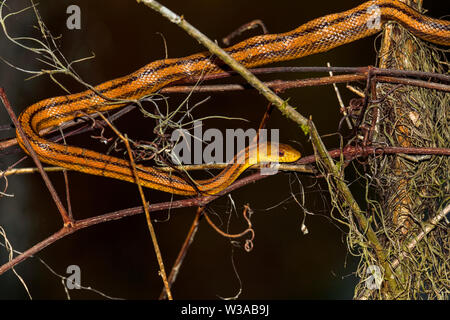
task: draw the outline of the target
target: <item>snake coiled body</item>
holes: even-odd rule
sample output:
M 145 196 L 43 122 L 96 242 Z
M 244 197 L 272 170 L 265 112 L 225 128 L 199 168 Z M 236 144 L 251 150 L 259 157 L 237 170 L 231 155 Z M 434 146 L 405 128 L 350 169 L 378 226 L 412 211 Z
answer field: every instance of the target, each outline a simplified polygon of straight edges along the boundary
M 185 57 L 155 61 L 128 75 L 97 85 L 94 89 L 74 94 L 46 99 L 36 103 L 26 109 L 19 117 L 20 123 L 25 134 L 41 161 L 51 164 L 87 173 L 134 182 L 134 177 L 128 161 L 81 148 L 53 143 L 40 136 L 40 132 L 56 127 L 79 116 L 114 109 L 124 104 L 110 104 L 111 99 L 137 99 L 154 92 L 175 81 L 223 71 L 223 64 L 206 52 Z M 395 21 L 420 38 L 441 45 L 450 45 L 450 22 L 431 18 L 423 15 L 398 0 L 372 0 L 364 3 L 350 10 L 317 18 L 287 33 L 262 35 L 250 38 L 225 49 L 232 57 L 246 67 L 254 67 L 275 62 L 289 60 L 329 50 L 336 47 L 378 33 L 385 22 Z M 242 165 L 231 165 L 215 178 L 196 182 L 197 188 L 180 178 L 148 167 L 138 166 L 138 174 L 143 186 L 181 195 L 196 195 L 199 191 L 212 194 L 219 192 L 234 181 L 250 164 L 258 160 L 251 157 Z M 300 156 L 298 152 L 287 146 L 280 145 L 280 149 L 286 157 L 282 157 L 277 161 L 291 161 Z M 22 138 L 17 133 L 19 144 L 24 148 Z

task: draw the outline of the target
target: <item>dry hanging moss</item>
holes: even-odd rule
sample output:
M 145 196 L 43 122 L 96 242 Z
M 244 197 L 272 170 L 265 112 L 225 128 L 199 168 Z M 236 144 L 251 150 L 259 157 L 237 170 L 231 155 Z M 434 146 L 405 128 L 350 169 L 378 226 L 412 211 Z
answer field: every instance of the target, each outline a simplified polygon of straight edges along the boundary
M 380 266 L 381 262 L 371 248 L 370 244 L 348 215 L 346 219 L 350 229 L 349 236 L 349 245 L 351 252 L 362 257 L 356 274 L 361 279 L 355 290 L 355 298 L 360 299 L 449 299 L 450 273 L 448 223 L 447 216 L 450 204 L 450 158 L 444 155 L 408 156 L 399 154 L 370 157 L 364 171 L 358 166 L 359 173 L 365 182 L 367 207 L 367 215 L 382 244 L 386 259 L 394 275 L 397 287 L 393 294 L 386 289 L 386 281 L 383 281 L 378 289 L 368 286 L 366 281 L 373 271 L 373 266 Z M 449 114 L 450 93 L 410 86 L 399 86 L 388 84 L 376 84 L 376 96 L 380 102 L 369 106 L 363 123 L 366 127 L 375 126 L 371 143 L 375 146 L 388 146 L 426 148 L 432 147 L 450 148 Z M 384 42 L 380 57 L 380 66 L 384 68 L 415 70 L 445 74 L 449 73 L 449 65 L 445 58 L 445 53 L 430 47 L 405 32 L 401 32 L 395 27 L 388 45 Z M 385 271 L 380 268 L 381 275 Z

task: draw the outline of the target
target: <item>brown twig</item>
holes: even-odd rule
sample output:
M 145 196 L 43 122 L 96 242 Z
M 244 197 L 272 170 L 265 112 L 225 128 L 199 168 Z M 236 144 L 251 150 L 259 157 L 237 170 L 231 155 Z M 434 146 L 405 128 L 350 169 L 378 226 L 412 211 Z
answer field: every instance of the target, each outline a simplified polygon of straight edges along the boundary
M 450 148 L 426 148 L 404 147 L 394 147 L 372 146 L 347 146 L 342 149 L 334 149 L 329 151 L 330 156 L 334 158 L 338 158 L 342 155 L 348 160 L 362 157 L 366 157 L 370 155 L 391 154 L 401 154 L 424 155 L 450 155 Z M 314 163 L 317 159 L 316 155 L 311 155 L 300 158 L 295 164 L 307 164 Z
M 450 85 L 443 84 L 430 82 L 421 80 L 413 79 L 402 78 L 383 76 L 377 76 L 376 79 L 378 82 L 393 83 L 402 84 L 406 85 L 419 87 L 431 89 L 438 90 L 446 92 L 450 92 Z
M 176 279 L 181 265 L 187 253 L 187 251 L 193 241 L 198 229 L 199 224 L 202 213 L 205 207 L 198 207 L 194 220 L 192 223 L 188 233 L 176 259 L 170 273 L 168 279 L 170 289 L 171 288 Z M 159 297 L 159 300 L 162 300 L 166 298 L 166 291 L 164 287 Z
M 65 226 L 55 233 L 32 247 L 0 267 L 0 275 L 9 270 L 21 262 L 37 253 L 49 245 L 62 238 L 79 230 L 102 223 L 115 220 L 134 215 L 144 213 L 142 206 L 117 211 L 81 220 L 76 220 L 70 225 Z M 218 194 L 185 199 L 174 201 L 148 205 L 148 212 L 155 212 L 164 210 L 180 208 L 205 206 L 216 199 L 224 195 L 237 189 L 265 178 L 269 176 L 257 173 L 238 180 L 230 186 Z
M 22 138 L 23 143 L 36 165 L 54 201 L 63 220 L 64 225 L 70 225 L 73 221 L 68 214 L 60 199 L 49 178 L 47 174 L 43 169 L 43 167 L 36 153 L 31 146 L 26 136 L 23 131 L 17 118 L 10 104 L 4 89 L 0 87 L 0 98 L 11 119 L 16 127 L 18 133 Z
M 330 77 L 324 77 L 285 81 L 283 80 L 275 80 L 267 82 L 262 82 L 269 88 L 279 91 L 283 91 L 296 88 L 327 85 L 339 83 L 346 83 L 350 82 L 363 81 L 367 79 L 367 74 L 350 74 L 348 75 L 337 75 Z M 235 91 L 239 91 L 253 89 L 251 86 L 244 84 L 220 84 L 216 85 L 196 85 L 192 86 L 186 85 L 177 85 L 161 89 L 161 93 L 165 94 L 182 93 L 189 93 L 193 92 L 198 93 L 210 93 Z M 450 85 L 413 79 L 398 77 L 377 76 L 374 79 L 379 82 L 403 84 L 425 88 L 438 90 L 446 92 L 450 92 Z
M 450 85 L 450 76 L 443 74 L 430 72 L 403 70 L 389 69 L 379 68 L 371 66 L 364 66 L 362 67 L 264 67 L 249 69 L 249 71 L 256 75 L 280 73 L 326 73 L 330 72 L 337 73 L 363 74 L 366 75 L 370 73 L 376 76 L 384 76 L 406 78 L 415 78 L 429 81 L 429 80 L 433 79 Z M 221 73 L 204 75 L 200 77 L 194 77 L 177 82 L 180 83 L 196 83 L 200 80 L 204 81 L 209 80 L 214 80 L 236 76 L 238 72 L 232 71 L 226 71 Z
M 450 203 L 440 212 L 434 217 L 424 224 L 422 231 L 406 244 L 405 251 L 401 252 L 398 258 L 392 262 L 392 268 L 397 268 L 402 260 L 407 256 L 407 251 L 412 251 L 421 240 L 437 226 L 439 222 L 445 218 L 450 212 Z
M 213 221 L 209 218 L 209 215 L 205 212 L 204 214 L 205 218 L 210 226 L 218 233 L 223 236 L 227 238 L 239 238 L 243 236 L 248 233 L 252 234 L 251 240 L 250 238 L 249 241 L 252 241 L 254 237 L 254 230 L 252 229 L 252 225 L 250 220 L 247 215 L 248 210 L 249 212 L 249 207 L 250 206 L 246 205 L 244 207 L 243 216 L 246 221 L 247 221 L 248 225 L 248 227 L 243 231 L 239 233 L 235 234 L 231 234 L 221 230 L 218 226 L 215 225 Z M 252 245 L 248 246 L 246 246 L 246 250 L 250 252 Z
M 267 34 L 269 32 L 268 31 L 265 25 L 260 19 L 257 19 L 243 25 L 222 39 L 222 42 L 227 46 L 229 46 L 231 42 L 231 39 L 241 35 L 244 32 L 255 28 L 259 26 L 263 29 L 263 34 Z
M 134 160 L 133 155 L 128 139 L 127 135 L 123 136 L 108 120 L 103 114 L 99 113 L 98 114 L 103 120 L 116 134 L 125 144 L 129 157 L 130 163 L 135 181 L 137 186 L 144 210 L 147 223 L 153 244 L 160 270 L 160 274 L 169 300 L 173 300 L 169 285 L 168 283 L 162 256 L 157 239 L 155 230 L 151 220 L 146 199 L 143 192 L 142 186 L 140 182 L 139 175 L 137 174 L 135 161 Z

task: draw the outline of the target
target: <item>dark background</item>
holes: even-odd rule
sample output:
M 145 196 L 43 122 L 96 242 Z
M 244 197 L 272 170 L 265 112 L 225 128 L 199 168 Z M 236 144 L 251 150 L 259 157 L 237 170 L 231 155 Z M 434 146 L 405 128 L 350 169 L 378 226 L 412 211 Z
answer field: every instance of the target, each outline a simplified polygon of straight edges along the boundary
M 242 299 L 351 299 L 357 279 L 352 274 L 358 261 L 347 252 L 342 226 L 331 220 L 328 200 L 322 198 L 313 178 L 299 176 L 306 189 L 306 206 L 313 215 L 305 217 L 309 235 L 303 235 L 299 229 L 305 212 L 290 198 L 290 181 L 295 181 L 294 175 L 280 174 L 234 192 L 232 197 L 240 213 L 244 204 L 249 203 L 255 212 L 252 221 L 256 235 L 253 252 L 248 253 L 239 247 L 233 251 L 229 241 L 218 234 L 203 221 L 181 269 L 172 291 L 176 299 L 212 299 L 236 295 L 241 287 L 233 270 L 232 255 L 242 284 Z M 62 1 L 41 0 L 38 7 L 41 16 L 54 36 L 62 36 L 59 45 L 69 61 L 95 54 L 95 59 L 76 65 L 76 70 L 86 82 L 95 84 L 129 73 L 151 61 L 164 57 L 165 52 L 161 32 L 167 42 L 168 57 L 177 57 L 205 50 L 183 31 L 146 7 L 131 0 Z M 64 275 L 67 267 L 73 263 L 81 267 L 82 286 L 90 286 L 111 296 L 129 299 L 156 299 L 162 287 L 157 264 L 144 216 L 139 215 L 85 229 L 59 241 L 39 253 L 40 257 L 57 272 Z M 243 24 L 255 19 L 262 19 L 271 33 L 286 32 L 313 18 L 353 7 L 361 1 L 328 1 L 312 2 L 285 0 L 274 1 L 202 0 L 179 1 L 171 0 L 163 3 L 184 17 L 211 38 L 218 40 Z M 61 220 L 49 193 L 38 174 L 10 177 L 8 191 L 14 198 L 0 198 L 0 222 L 14 248 L 22 252 L 61 228 Z M 69 176 L 74 216 L 79 219 L 140 205 L 136 186 L 123 182 L 71 172 Z M 243 93 L 213 94 L 208 102 L 197 109 L 196 117 L 215 114 L 247 118 L 250 122 L 215 120 L 204 122 L 204 128 L 256 128 L 266 107 L 266 101 L 256 93 L 248 91 Z M 281 94 L 305 116 L 312 116 L 321 134 L 336 133 L 339 120 L 338 104 L 333 88 L 329 86 L 294 90 Z M 31 104 L 43 98 L 64 94 L 47 76 L 25 81 L 26 75 L 0 62 L 0 86 L 4 88 L 17 114 Z M 375 64 L 375 38 L 371 37 L 329 52 L 278 65 L 305 66 L 325 66 L 328 61 L 335 66 L 362 66 Z M 172 211 L 167 221 L 156 224 L 156 230 L 168 273 L 194 216 L 195 208 Z M 61 281 L 33 257 L 16 267 L 35 299 L 65 299 L 65 293 Z M 280 141 L 293 144 L 306 155 L 312 152 L 309 144 L 296 125 L 274 111 L 269 123 L 269 128 L 280 128 Z M 25 69 L 42 69 L 34 55 L 8 42 L 1 32 L 0 39 L 0 56 Z M 145 139 L 151 134 L 153 122 L 142 118 L 137 111 L 119 121 L 118 126 L 130 136 Z M 37 36 L 35 18 L 31 10 L 7 20 L 10 33 L 16 36 Z M 11 270 L 0 276 L 0 299 L 25 299 L 28 295 Z M 82 18 L 81 30 L 67 30 L 66 25 L 66 7 L 71 4 L 80 5 Z M 425 1 L 432 17 L 445 15 L 445 1 Z M 213 203 L 212 208 L 225 222 L 230 204 L 226 198 Z M 170 195 L 146 189 L 146 195 L 152 203 L 170 201 Z M 90 291 L 72 289 L 71 296 L 78 299 L 94 299 L 102 297 Z M 64 199 L 64 184 L 61 173 L 49 175 Z M 30 2 L 23 0 L 7 1 L 12 12 L 26 7 Z M 21 155 L 16 154 L 0 158 L 0 169 L 4 169 Z M 233 213 L 233 230 L 240 231 L 245 227 L 244 222 Z M 93 144 L 88 135 L 67 141 L 72 144 Z M 169 100 L 173 109 L 186 96 L 172 95 Z M 0 108 L 1 126 L 10 124 L 9 116 Z M 81 89 L 79 85 L 63 79 L 73 93 Z M 329 146 L 337 146 L 338 140 L 336 136 L 325 139 Z M 345 102 L 353 97 L 344 87 L 340 86 Z M 14 137 L 14 130 L 1 132 L 1 138 Z M 195 95 L 189 101 L 193 105 L 207 95 Z M 0 264 L 8 260 L 5 250 L 0 249 Z M 259 33 L 259 29 L 245 34 L 243 38 Z M 284 79 L 313 75 L 286 75 Z M 298 185 L 293 184 L 292 192 L 300 192 Z M 25 166 L 33 166 L 29 159 Z M 353 179 L 351 171 L 346 178 Z

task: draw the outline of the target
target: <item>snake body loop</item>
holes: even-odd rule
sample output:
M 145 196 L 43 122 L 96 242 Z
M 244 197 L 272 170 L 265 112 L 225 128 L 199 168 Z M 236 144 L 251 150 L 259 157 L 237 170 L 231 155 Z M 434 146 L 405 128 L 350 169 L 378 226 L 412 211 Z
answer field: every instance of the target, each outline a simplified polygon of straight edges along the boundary
M 224 65 L 207 52 L 203 52 L 185 57 L 155 61 L 126 76 L 105 82 L 90 90 L 75 94 L 46 99 L 29 106 L 19 117 L 21 126 L 32 147 L 43 162 L 87 173 L 134 182 L 133 174 L 127 161 L 81 148 L 54 143 L 41 137 L 42 130 L 53 128 L 73 119 L 81 114 L 90 114 L 110 110 L 123 106 L 123 104 L 106 104 L 111 99 L 137 99 L 154 92 L 175 81 L 201 75 L 222 72 Z M 441 45 L 450 45 L 450 22 L 431 18 L 423 15 L 398 0 L 372 0 L 364 3 L 350 10 L 317 18 L 287 33 L 262 35 L 250 38 L 225 49 L 233 58 L 248 68 L 276 62 L 294 59 L 329 50 L 336 47 L 378 33 L 385 22 L 395 21 L 420 38 Z M 196 182 L 197 188 L 178 177 L 164 173 L 150 167 L 138 166 L 138 175 L 143 186 L 181 195 L 196 195 L 198 191 L 211 194 L 218 193 L 230 184 L 249 166 L 258 161 L 257 157 L 246 156 L 244 163 L 230 165 L 215 178 Z M 300 154 L 289 146 L 279 145 L 283 156 L 276 159 L 268 157 L 266 161 L 293 161 L 299 158 Z M 19 144 L 24 148 L 22 138 L 17 133 Z

